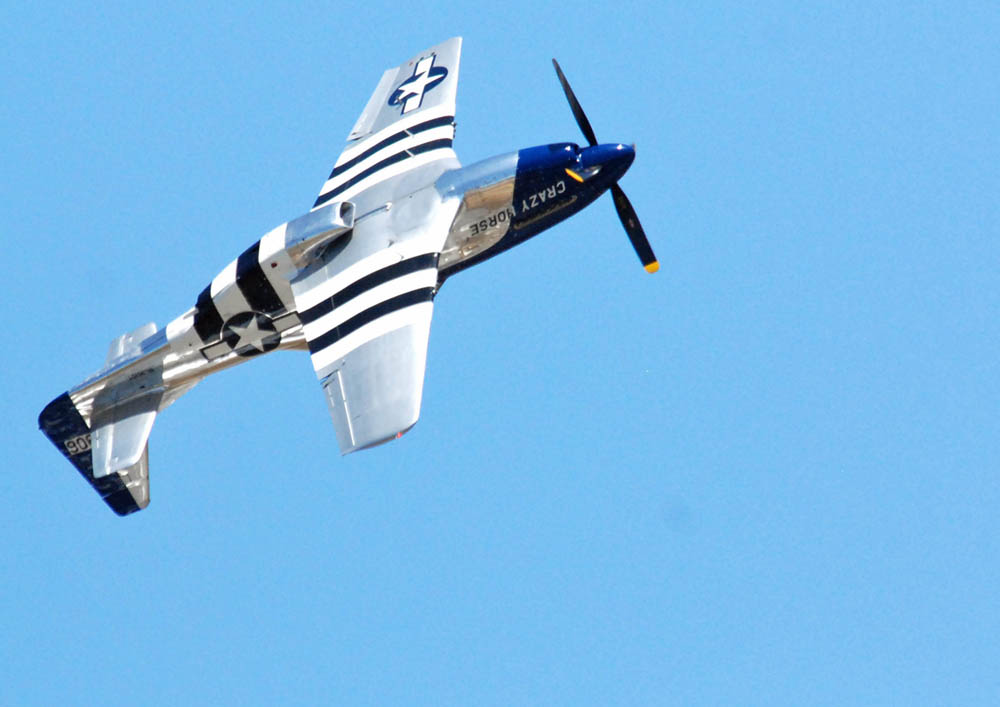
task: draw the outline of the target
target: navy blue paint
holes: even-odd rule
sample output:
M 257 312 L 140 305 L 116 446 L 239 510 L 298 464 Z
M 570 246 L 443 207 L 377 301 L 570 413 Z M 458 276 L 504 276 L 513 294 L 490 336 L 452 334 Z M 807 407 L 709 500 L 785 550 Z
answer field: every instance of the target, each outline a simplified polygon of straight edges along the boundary
M 582 148 L 572 143 L 555 143 L 519 150 L 513 200 L 514 217 L 509 230 L 502 240 L 483 253 L 461 262 L 440 274 L 441 281 L 523 242 L 583 209 L 601 195 L 625 173 L 635 156 L 631 147 L 615 144 L 606 144 Z M 599 173 L 581 183 L 566 174 L 567 167 L 580 175 L 593 166 L 601 166 Z M 553 199 L 538 200 L 532 205 L 531 197 L 561 183 L 565 186 Z
M 621 178 L 635 157 L 632 148 L 616 144 L 603 144 L 581 149 L 573 143 L 557 143 L 549 145 L 524 149 L 519 152 L 513 203 L 515 214 L 512 225 L 514 243 L 518 243 L 539 233 L 574 214 L 592 202 Z M 565 184 L 565 191 L 557 196 L 554 203 L 548 199 L 541 203 L 531 204 L 532 196 L 560 183 Z M 583 175 L 592 166 L 602 167 L 596 175 L 582 183 L 567 174 L 567 168 Z M 558 208 L 561 203 L 565 208 Z
M 411 96 L 416 95 L 416 92 L 406 88 L 424 74 L 416 74 L 420 63 L 419 61 L 415 64 L 413 74 L 398 87 L 389 98 L 388 105 L 393 106 L 401 105 Z M 429 91 L 442 82 L 446 77 L 448 72 L 447 68 L 433 66 L 437 55 L 431 54 L 431 66 L 427 72 L 427 76 L 431 79 L 423 86 L 416 109 L 411 110 L 419 109 L 422 104 L 423 96 Z

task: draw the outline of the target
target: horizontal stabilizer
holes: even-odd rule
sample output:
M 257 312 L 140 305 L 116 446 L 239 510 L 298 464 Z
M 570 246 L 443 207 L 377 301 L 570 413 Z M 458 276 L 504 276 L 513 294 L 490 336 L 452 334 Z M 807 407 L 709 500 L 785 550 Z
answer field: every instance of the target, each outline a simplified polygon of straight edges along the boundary
M 156 414 L 164 403 L 163 359 L 154 354 L 167 346 L 165 334 L 151 322 L 111 341 L 104 368 L 71 394 L 66 392 L 46 406 L 39 418 L 39 427 L 117 514 L 126 515 L 146 507 L 149 503 L 148 440 Z
M 138 463 L 146 445 L 163 396 L 162 369 L 154 368 L 132 375 L 125 381 L 108 387 L 96 396 L 91 420 L 93 468 L 95 479 L 128 469 Z
M 46 406 L 39 418 L 39 427 L 59 450 L 73 465 L 116 514 L 123 516 L 145 508 L 149 503 L 148 446 L 143 447 L 138 461 L 131 467 L 99 478 L 94 476 L 92 458 L 90 430 L 68 394 L 64 393 Z
M 95 427 L 92 436 L 92 447 L 93 469 L 95 478 L 102 478 L 111 474 L 126 471 L 138 463 L 144 454 L 156 413 L 156 409 L 139 413 Z

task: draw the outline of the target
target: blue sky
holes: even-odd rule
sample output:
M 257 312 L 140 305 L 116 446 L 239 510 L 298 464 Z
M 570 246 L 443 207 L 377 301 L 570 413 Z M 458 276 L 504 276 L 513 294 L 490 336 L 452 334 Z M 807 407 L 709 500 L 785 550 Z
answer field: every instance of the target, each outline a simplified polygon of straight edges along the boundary
M 997 114 L 1000 14 L 994 3 L 703 3 L 589 8 L 531 2 L 386 5 L 175 5 L 169 8 L 42 6 L 8 10 L 0 121 L 8 274 L 2 287 L 11 340 L 5 350 L 4 549 L 0 554 L 0 704 L 342 703 L 347 704 L 996 704 L 1000 697 L 1000 510 L 997 345 L 1000 307 Z M 635 142 L 639 156 L 623 181 L 663 266 L 658 275 L 644 274 L 606 198 L 533 241 L 450 280 L 437 298 L 421 421 L 403 440 L 341 459 L 322 395 L 305 354 L 277 353 L 208 379 L 158 418 L 151 442 L 152 505 L 125 520 L 113 515 L 35 428 L 43 404 L 101 366 L 109 340 L 149 320 L 165 326 L 237 254 L 269 229 L 307 210 L 383 70 L 454 34 L 464 36 L 456 150 L 463 163 L 533 144 L 581 139 L 548 60 L 558 57 L 601 140 Z

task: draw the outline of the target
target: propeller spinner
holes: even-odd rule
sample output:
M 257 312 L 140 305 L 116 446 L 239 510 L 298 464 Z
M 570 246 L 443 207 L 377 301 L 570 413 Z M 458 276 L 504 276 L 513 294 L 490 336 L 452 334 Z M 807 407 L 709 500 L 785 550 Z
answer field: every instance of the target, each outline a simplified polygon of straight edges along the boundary
M 659 269 L 659 265 L 634 209 L 623 191 L 617 184 L 612 184 L 611 189 L 612 197 L 620 220 L 639 258 L 647 272 L 653 273 Z M 596 146 L 598 142 L 592 127 L 569 84 L 557 61 L 553 58 L 553 64 L 565 94 L 577 123 L 590 146 Z

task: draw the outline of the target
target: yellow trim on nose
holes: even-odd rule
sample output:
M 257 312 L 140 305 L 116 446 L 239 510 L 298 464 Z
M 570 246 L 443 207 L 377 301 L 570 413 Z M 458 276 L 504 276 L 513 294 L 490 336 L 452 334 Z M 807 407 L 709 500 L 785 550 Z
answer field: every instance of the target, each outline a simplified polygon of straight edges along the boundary
M 660 267 L 658 261 L 654 261 L 644 266 L 645 270 L 650 273 L 654 273 L 658 271 Z
M 565 171 L 567 175 L 579 182 L 582 183 L 585 181 L 581 176 L 572 170 L 566 167 Z

